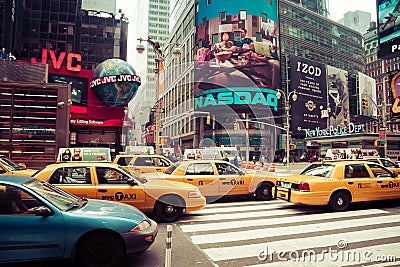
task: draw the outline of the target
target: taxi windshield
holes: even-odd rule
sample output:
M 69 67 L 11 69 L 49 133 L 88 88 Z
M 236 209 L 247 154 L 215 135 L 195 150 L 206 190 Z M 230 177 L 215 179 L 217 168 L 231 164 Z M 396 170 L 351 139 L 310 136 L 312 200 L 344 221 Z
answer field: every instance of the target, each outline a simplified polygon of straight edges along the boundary
M 334 169 L 334 165 L 326 164 L 312 164 L 300 173 L 303 175 L 316 176 L 329 178 L 331 175 Z
M 179 163 L 174 163 L 176 164 L 169 165 L 171 166 L 167 168 L 164 172 L 166 174 L 172 174 L 174 171 L 179 165 Z
M 23 184 L 24 186 L 29 188 L 34 191 L 41 196 L 51 203 L 59 209 L 65 211 L 70 209 L 80 202 L 79 198 L 65 191 L 64 191 L 57 187 L 42 181 L 35 179 L 33 179 Z
M 25 170 L 23 168 L 16 163 L 11 160 L 8 158 L 4 156 L 0 156 L 0 162 L 5 166 L 11 171 Z

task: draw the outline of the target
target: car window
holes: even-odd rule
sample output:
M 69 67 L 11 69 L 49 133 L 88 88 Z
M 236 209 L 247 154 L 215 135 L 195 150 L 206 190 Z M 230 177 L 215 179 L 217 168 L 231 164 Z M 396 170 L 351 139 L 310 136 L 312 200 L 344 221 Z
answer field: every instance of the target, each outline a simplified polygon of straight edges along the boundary
M 179 165 L 179 163 L 174 163 L 176 164 L 169 165 L 171 166 L 167 168 L 164 172 L 166 174 L 172 174 L 174 171 Z
M 170 163 L 166 160 L 162 158 L 158 158 L 154 157 L 153 160 L 153 165 L 157 167 L 169 167 L 170 165 Z
M 49 180 L 49 183 L 54 184 L 91 184 L 90 171 L 90 169 L 86 167 L 66 167 L 62 168 L 59 168 L 56 170 L 54 172 L 51 176 Z
M 214 172 L 211 163 L 192 163 L 187 167 L 185 175 L 214 175 Z
M 237 175 L 239 174 L 239 170 L 233 166 L 227 163 L 215 163 L 215 164 L 217 168 L 219 176 L 220 175 Z
M 36 208 L 42 205 L 42 203 L 31 195 L 18 187 L 11 185 L 0 185 L 0 214 L 6 215 L 17 214 L 27 214 L 34 215 Z
M 397 167 L 396 164 L 395 164 L 392 162 L 388 160 L 384 159 L 381 160 L 383 166 L 390 168 L 395 168 Z
M 133 164 L 133 166 L 153 166 L 153 162 L 151 158 L 149 157 L 138 157 Z
M 374 178 L 382 178 L 386 177 L 388 178 L 392 177 L 392 176 L 391 172 L 380 165 L 378 164 L 368 164 L 372 172 L 373 172 Z
M 109 167 L 96 167 L 96 173 L 99 185 L 100 184 L 127 184 L 127 182 L 130 177 L 124 173 L 117 169 Z
M 379 164 L 379 163 L 378 159 L 367 159 L 368 161 L 373 162 Z
M 117 162 L 118 165 L 124 166 L 128 166 L 128 165 L 131 161 L 133 157 L 120 157 Z
M 364 164 L 350 164 L 345 166 L 345 178 L 370 178 L 370 174 L 369 174 L 367 169 Z
M 331 175 L 335 167 L 334 165 L 326 164 L 312 164 L 306 168 L 301 174 L 302 175 L 318 176 L 323 177 L 329 178 Z

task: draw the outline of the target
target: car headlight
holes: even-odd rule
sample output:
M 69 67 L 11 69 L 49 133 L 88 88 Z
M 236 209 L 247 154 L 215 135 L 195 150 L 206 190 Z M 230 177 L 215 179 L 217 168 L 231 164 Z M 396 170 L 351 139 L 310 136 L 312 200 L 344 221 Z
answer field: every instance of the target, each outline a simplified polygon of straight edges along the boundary
M 198 198 L 202 196 L 199 190 L 195 190 L 197 191 L 190 191 L 188 194 L 188 198 Z
M 131 232 L 141 231 L 145 230 L 150 227 L 150 223 L 147 221 L 145 220 L 143 221 L 135 227 L 131 229 Z

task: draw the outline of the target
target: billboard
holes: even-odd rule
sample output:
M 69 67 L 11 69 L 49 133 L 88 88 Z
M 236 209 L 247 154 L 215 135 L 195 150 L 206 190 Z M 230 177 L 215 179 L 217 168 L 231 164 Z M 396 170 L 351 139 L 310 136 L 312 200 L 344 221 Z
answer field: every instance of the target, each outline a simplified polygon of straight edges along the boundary
M 399 118 L 400 116 L 400 72 L 398 72 L 392 77 L 391 82 L 391 88 L 392 102 L 391 113 L 391 117 Z
M 327 65 L 326 67 L 327 77 L 328 106 L 328 117 L 329 115 L 328 126 L 331 127 L 336 128 L 339 126 L 348 125 L 350 121 L 349 106 L 349 99 L 348 76 L 348 72 L 342 69 Z
M 378 17 L 378 28 L 379 50 L 379 57 L 387 58 L 391 58 L 395 57 L 400 56 L 400 0 L 378 0 L 378 5 L 377 9 Z
M 310 129 L 320 127 L 321 129 L 327 127 L 327 115 L 324 116 L 324 110 L 327 110 L 326 72 L 325 65 L 306 59 L 295 56 L 290 56 L 290 71 L 291 91 L 296 91 L 297 98 L 295 102 L 290 96 L 291 112 L 291 129 L 293 133 L 301 134 L 303 129 Z
M 196 5 L 196 16 L 195 53 L 195 69 L 194 74 L 195 82 L 194 87 L 195 109 L 209 110 L 222 105 L 227 105 L 235 109 L 253 106 L 270 107 L 277 111 L 277 102 L 275 89 L 279 88 L 281 83 L 280 76 L 279 47 L 278 0 L 255 0 L 251 1 L 233 0 L 197 0 Z
M 376 80 L 364 74 L 359 72 L 358 74 L 359 86 L 359 90 L 358 95 L 359 99 L 359 107 L 360 111 L 359 115 L 367 116 L 371 117 L 372 116 L 376 117 L 378 114 L 377 107 Z M 368 99 L 368 108 L 366 109 L 363 108 L 363 99 L 366 99 L 364 98 Z

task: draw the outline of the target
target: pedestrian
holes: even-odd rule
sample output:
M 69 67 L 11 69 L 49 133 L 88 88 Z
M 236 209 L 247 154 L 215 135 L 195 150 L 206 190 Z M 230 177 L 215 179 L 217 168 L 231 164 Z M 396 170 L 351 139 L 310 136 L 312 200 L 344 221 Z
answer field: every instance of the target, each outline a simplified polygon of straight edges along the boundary
M 239 167 L 239 158 L 237 154 L 234 158 L 234 165 L 237 167 Z
M 224 154 L 223 160 L 229 162 L 229 160 L 226 154 Z

